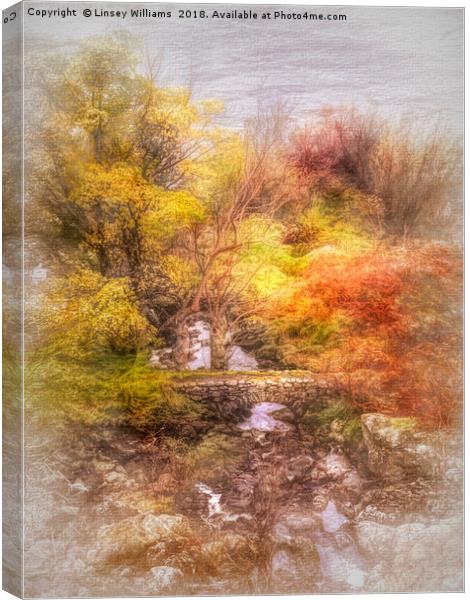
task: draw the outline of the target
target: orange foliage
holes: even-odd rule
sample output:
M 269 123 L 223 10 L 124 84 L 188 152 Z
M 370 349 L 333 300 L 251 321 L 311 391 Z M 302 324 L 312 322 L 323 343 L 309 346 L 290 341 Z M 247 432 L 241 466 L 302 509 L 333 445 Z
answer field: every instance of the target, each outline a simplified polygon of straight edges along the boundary
M 316 368 L 336 373 L 349 393 L 350 399 L 364 411 L 378 411 L 395 415 L 415 417 L 428 426 L 437 427 L 448 424 L 456 411 L 460 394 L 460 342 L 461 267 L 459 253 L 442 243 L 378 249 L 356 257 L 329 255 L 313 261 L 306 272 L 304 284 L 290 300 L 289 306 L 297 316 L 303 310 L 303 317 L 318 323 L 327 320 L 341 322 L 341 333 L 334 343 L 309 363 Z
M 324 307 L 330 315 L 339 310 L 347 314 L 358 328 L 371 327 L 402 327 L 401 316 L 397 302 L 403 288 L 403 282 L 398 272 L 396 265 L 391 264 L 387 257 L 367 254 L 362 256 L 349 259 L 337 256 L 328 257 L 319 264 L 315 263 L 307 272 L 307 283 L 302 293 L 306 293 L 313 297 L 320 297 Z

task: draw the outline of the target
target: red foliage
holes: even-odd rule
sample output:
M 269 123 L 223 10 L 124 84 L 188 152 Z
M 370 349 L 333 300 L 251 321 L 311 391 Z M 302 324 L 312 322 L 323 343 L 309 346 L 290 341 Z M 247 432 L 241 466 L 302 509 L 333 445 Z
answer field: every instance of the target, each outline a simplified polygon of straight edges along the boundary
M 297 292 L 293 304 L 307 309 L 307 316 L 314 321 L 335 320 L 342 323 L 342 333 L 339 344 L 326 350 L 321 356 L 318 367 L 338 372 L 349 391 L 352 400 L 364 410 L 384 412 L 390 414 L 416 417 L 429 426 L 436 427 L 448 424 L 455 413 L 460 395 L 460 342 L 461 267 L 459 255 L 450 248 L 439 244 L 377 250 L 361 256 L 347 258 L 337 255 L 324 257 L 310 265 L 303 288 Z
M 318 178 L 319 176 L 329 174 L 337 168 L 341 158 L 341 147 L 338 134 L 337 125 L 330 128 L 324 128 L 318 131 L 312 131 L 307 129 L 299 133 L 295 137 L 293 150 L 290 156 L 290 163 L 306 178 Z
M 331 313 L 338 310 L 345 312 L 359 328 L 382 327 L 402 328 L 401 315 L 397 303 L 399 297 L 403 289 L 403 282 L 393 265 L 382 256 L 373 256 L 369 254 L 348 260 L 345 265 L 345 258 L 337 257 L 329 258 L 311 267 L 307 273 L 307 284 L 304 291 L 313 296 L 320 297 Z
M 342 115 L 332 110 L 328 110 L 323 113 L 321 122 L 296 134 L 293 139 L 292 148 L 289 158 L 289 162 L 301 175 L 305 179 L 312 183 L 337 176 L 361 180 L 370 166 L 367 162 L 369 157 L 377 152 L 383 131 L 383 125 L 372 117 L 361 115 L 353 111 Z

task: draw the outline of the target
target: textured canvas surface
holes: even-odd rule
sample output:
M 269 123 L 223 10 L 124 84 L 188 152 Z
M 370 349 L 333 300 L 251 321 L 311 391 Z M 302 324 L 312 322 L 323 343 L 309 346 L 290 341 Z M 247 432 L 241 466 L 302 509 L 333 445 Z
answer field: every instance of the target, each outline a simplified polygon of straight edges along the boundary
M 462 9 L 294 6 L 29 2 L 15 7 L 22 25 L 5 36 L 4 243 L 4 354 L 6 497 L 4 587 L 26 597 L 69 597 L 463 591 L 462 439 L 462 267 L 463 13 Z

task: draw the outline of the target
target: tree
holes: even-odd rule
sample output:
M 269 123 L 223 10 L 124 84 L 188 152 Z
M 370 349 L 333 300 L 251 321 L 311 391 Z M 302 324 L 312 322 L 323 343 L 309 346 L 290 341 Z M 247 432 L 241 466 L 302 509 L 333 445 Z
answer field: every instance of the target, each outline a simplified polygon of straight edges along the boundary
M 255 122 L 249 124 L 243 137 L 236 134 L 225 139 L 207 160 L 208 176 L 204 182 L 203 203 L 206 209 L 206 216 L 203 221 L 195 223 L 185 231 L 182 241 L 184 251 L 196 267 L 198 281 L 193 294 L 179 316 L 180 322 L 183 326 L 187 317 L 204 309 L 208 316 L 211 329 L 211 367 L 215 369 L 227 369 L 228 352 L 238 322 L 259 310 L 259 297 L 252 285 L 258 272 L 266 264 L 255 258 L 259 246 L 269 244 L 276 229 L 275 215 L 292 196 L 289 187 L 278 182 L 289 179 L 289 172 L 280 159 L 282 139 L 279 133 L 280 114 L 274 111 L 270 114 L 259 115 Z
M 456 415 L 460 384 L 460 345 L 461 317 L 459 306 L 461 299 L 460 279 L 461 275 L 459 255 L 454 248 L 434 243 L 411 243 L 400 247 L 383 244 L 355 255 L 336 252 L 314 258 L 302 277 L 304 284 L 288 291 L 281 306 L 276 307 L 277 313 L 283 314 L 284 345 L 293 344 L 296 352 L 294 358 L 304 367 L 335 375 L 353 405 L 364 411 L 416 417 L 427 426 L 436 427 L 448 425 Z
M 83 41 L 76 54 L 66 57 L 57 69 L 42 70 L 43 79 L 41 87 L 45 108 L 33 158 L 34 177 L 29 180 L 33 207 L 29 229 L 48 251 L 48 263 L 60 272 L 73 272 L 77 267 L 94 269 L 107 278 L 127 278 L 142 312 L 153 326 L 158 328 L 180 309 L 192 279 L 192 272 L 184 283 L 177 271 L 187 271 L 172 242 L 178 231 L 194 221 L 200 220 L 203 209 L 197 199 L 181 187 L 193 177 L 198 153 L 207 152 L 212 145 L 210 119 L 221 107 L 208 102 L 197 105 L 191 102 L 190 94 L 185 90 L 157 88 L 151 73 L 145 77 L 138 72 L 134 42 L 125 34 Z

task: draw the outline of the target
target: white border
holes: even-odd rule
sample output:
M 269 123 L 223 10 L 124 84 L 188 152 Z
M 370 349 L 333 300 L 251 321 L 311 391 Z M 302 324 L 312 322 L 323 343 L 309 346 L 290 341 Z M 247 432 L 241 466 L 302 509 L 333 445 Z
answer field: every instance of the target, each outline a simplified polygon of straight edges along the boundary
M 205 0 L 201 1 L 193 0 L 176 1 L 172 0 L 162 0 L 166 4 L 249 4 L 254 5 L 269 4 L 313 6 L 334 6 L 339 7 L 346 6 L 368 6 L 388 8 L 407 7 L 450 8 L 463 8 L 466 3 L 461 0 L 457 3 L 449 2 L 442 0 L 440 2 L 416 0 L 412 1 L 401 1 L 395 5 L 388 3 L 369 0 L 363 0 L 359 2 L 337 2 L 329 0 L 314 3 L 304 0 L 290 0 L 266 2 L 243 0 L 235 2 L 225 2 L 221 0 Z M 210 596 L 216 600 L 230 598 L 237 600 L 249 598 L 259 599 L 298 598 L 312 599 L 318 596 L 312 595 L 297 596 L 287 595 L 285 596 Z M 384 594 L 348 594 L 347 598 L 356 599 L 363 597 L 373 600 L 383 600 Z M 17 2 L 6 0 L 0 0 L 0 9 L 4 10 Z M 10 600 L 15 597 L 1 589 L 0 594 L 0 600 Z M 410 600 L 422 598 L 428 594 L 411 594 L 405 594 Z M 466 552 L 465 561 L 465 573 L 469 573 L 470 558 Z M 466 444 L 465 455 L 466 466 L 470 464 L 469 457 L 469 444 Z M 466 80 L 465 89 L 465 110 L 468 108 L 469 99 Z M 465 287 L 466 297 L 465 306 L 466 310 L 470 303 L 466 281 Z M 470 536 L 469 527 L 466 527 L 465 544 L 467 549 Z M 403 594 L 386 594 L 387 599 L 399 599 Z M 469 329 L 465 325 L 465 343 L 469 342 L 470 336 Z M 470 360 L 466 354 L 465 361 L 465 373 L 470 365 Z M 99 0 L 99 4 L 114 3 L 113 0 Z M 465 252 L 465 260 L 469 258 L 470 251 L 467 245 Z M 466 477 L 465 493 L 467 499 L 469 482 Z M 441 594 L 447 597 L 461 595 L 457 593 Z M 131 3 L 142 3 L 142 0 L 125 0 Z M 467 63 L 468 49 L 466 45 L 465 50 L 465 62 Z M 465 164 L 465 178 L 469 175 L 470 169 L 467 173 L 467 164 Z M 337 594 L 326 594 L 321 597 L 337 596 Z M 467 207 L 467 192 L 465 198 L 465 207 Z M 467 403 L 467 390 L 465 396 L 465 406 Z M 135 600 L 132 598 L 122 598 L 122 600 Z M 466 504 L 465 516 L 467 516 L 467 502 Z M 1 152 L 0 154 L 0 167 L 1 165 Z

